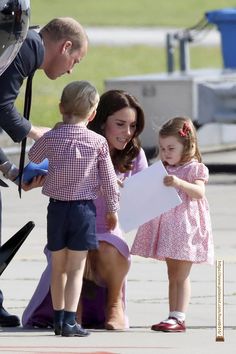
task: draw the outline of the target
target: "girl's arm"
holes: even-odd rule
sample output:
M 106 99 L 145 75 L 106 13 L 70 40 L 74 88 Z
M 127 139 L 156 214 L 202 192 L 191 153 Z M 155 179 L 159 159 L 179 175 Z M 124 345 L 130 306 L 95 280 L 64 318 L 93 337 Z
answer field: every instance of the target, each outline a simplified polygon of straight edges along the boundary
M 191 198 L 197 199 L 201 199 L 205 194 L 205 184 L 203 180 L 195 180 L 194 183 L 191 183 L 181 179 L 173 175 L 168 175 L 166 176 L 165 176 L 163 181 L 165 186 L 171 186 L 177 188 L 178 188 L 183 191 Z

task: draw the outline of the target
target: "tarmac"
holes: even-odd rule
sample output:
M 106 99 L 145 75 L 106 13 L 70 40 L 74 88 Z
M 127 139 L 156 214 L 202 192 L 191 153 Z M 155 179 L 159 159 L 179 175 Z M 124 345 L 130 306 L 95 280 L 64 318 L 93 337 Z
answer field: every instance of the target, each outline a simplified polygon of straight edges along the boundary
M 108 354 L 152 354 L 156 353 L 177 354 L 205 354 L 211 352 L 229 354 L 235 352 L 236 340 L 236 251 L 235 226 L 236 214 L 235 210 L 236 198 L 236 174 L 228 171 L 220 171 L 223 173 L 211 174 L 209 183 L 207 187 L 207 196 L 210 204 L 215 246 L 215 259 L 224 261 L 224 271 L 222 275 L 224 282 L 222 290 L 224 297 L 220 313 L 222 321 L 220 330 L 223 335 L 224 341 L 216 341 L 219 328 L 216 315 L 219 317 L 219 305 L 217 298 L 216 266 L 202 265 L 194 265 L 191 274 L 192 294 L 186 321 L 187 329 L 186 333 L 169 333 L 155 332 L 150 330 L 151 325 L 165 319 L 168 313 L 168 285 L 166 267 L 164 262 L 133 256 L 131 268 L 128 275 L 127 294 L 127 311 L 130 323 L 130 329 L 123 331 L 113 331 L 93 330 L 88 338 L 67 338 L 54 335 L 53 330 L 26 330 L 21 327 L 15 328 L 0 328 L 0 354 L 39 354 L 46 353 L 69 354 L 73 353 Z M 42 195 L 40 189 L 24 192 L 21 199 L 18 196 L 17 187 L 12 183 L 9 188 L 1 188 L 3 203 L 3 243 L 30 220 L 35 222 L 35 227 L 1 276 L 0 285 L 5 297 L 4 305 L 8 311 L 21 317 L 37 285 L 42 272 L 47 264 L 42 250 L 46 242 L 46 210 L 48 201 L 46 197 Z M 91 44 L 98 44 L 131 45 L 130 36 L 133 36 L 132 43 L 164 46 L 167 30 L 155 29 L 147 29 L 141 32 L 123 29 L 123 34 L 106 29 L 102 35 L 103 29 L 88 28 L 87 31 Z M 236 164 L 236 152 L 234 148 L 225 150 L 221 148 L 219 151 L 205 153 L 203 157 L 206 164 Z M 218 31 L 212 31 L 205 39 L 207 45 L 218 45 L 220 40 Z M 135 235 L 135 231 L 125 235 L 127 242 L 131 245 Z
M 0 354 L 14 354 L 69 353 L 112 354 L 151 354 L 155 353 L 180 354 L 203 354 L 211 352 L 229 354 L 235 352 L 236 340 L 236 245 L 235 233 L 236 174 L 222 172 L 218 174 L 211 174 L 209 183 L 207 187 L 207 196 L 210 204 L 215 246 L 215 259 L 224 261 L 224 285 L 221 289 L 224 295 L 224 300 L 220 310 L 221 322 L 220 332 L 224 337 L 224 341 L 215 341 L 219 328 L 216 319 L 216 310 L 218 306 L 216 295 L 217 286 L 216 277 L 216 266 L 204 265 L 194 265 L 191 274 L 192 294 L 186 321 L 187 329 L 186 333 L 164 333 L 151 331 L 149 326 L 166 318 L 168 311 L 168 283 L 165 263 L 134 256 L 128 277 L 127 308 L 130 324 L 130 329 L 123 331 L 112 331 L 94 330 L 88 338 L 67 338 L 55 336 L 52 330 L 26 330 L 21 327 L 17 328 L 0 328 Z M 14 233 L 30 220 L 35 222 L 35 227 L 1 276 L 1 285 L 5 298 L 4 305 L 8 311 L 21 316 L 36 287 L 41 274 L 46 264 L 43 249 L 46 242 L 46 210 L 48 201 L 46 197 L 42 195 L 40 189 L 24 192 L 20 200 L 16 186 L 12 183 L 10 188 L 2 188 L 3 210 L 3 242 L 10 238 Z M 203 154 L 204 163 L 236 163 L 235 150 L 221 151 Z M 130 246 L 135 235 L 135 231 L 125 235 Z
M 216 316 L 218 307 L 217 297 L 216 266 L 202 265 L 194 265 L 191 274 L 192 294 L 186 321 L 187 329 L 186 333 L 169 333 L 155 332 L 150 330 L 151 325 L 165 319 L 168 313 L 168 283 L 165 263 L 133 256 L 131 268 L 128 275 L 127 294 L 127 311 L 130 323 L 130 329 L 123 331 L 113 331 L 93 330 L 88 338 L 67 338 L 54 335 L 53 330 L 26 330 L 21 327 L 15 328 L 0 328 L 0 354 L 9 354 L 75 353 L 106 354 L 152 354 L 156 353 L 165 354 L 203 354 L 211 352 L 229 354 L 235 352 L 236 338 L 236 244 L 235 234 L 236 173 L 232 173 L 235 169 L 225 171 L 221 169 L 221 173 L 211 174 L 209 183 L 206 190 L 211 210 L 215 249 L 215 260 L 224 260 L 223 287 L 223 327 L 221 331 L 225 341 L 217 341 L 216 338 L 219 328 Z M 1 276 L 0 285 L 5 297 L 4 305 L 8 311 L 21 317 L 37 285 L 42 272 L 47 264 L 42 250 L 46 242 L 46 210 L 48 201 L 41 193 L 40 189 L 24 192 L 21 199 L 18 196 L 17 187 L 12 183 L 9 188 L 1 188 L 3 203 L 3 243 L 30 220 L 35 222 L 35 227 Z M 144 44 L 161 46 L 165 45 L 167 32 L 176 32 L 176 29 L 147 28 L 143 29 L 95 28 L 86 29 L 91 44 L 116 45 Z M 220 149 L 213 152 L 204 153 L 203 159 L 206 164 L 236 164 L 236 147 L 229 149 Z M 208 45 L 220 45 L 220 36 L 216 29 L 202 35 L 195 44 Z M 136 232 L 132 232 L 125 235 L 127 242 L 131 245 Z

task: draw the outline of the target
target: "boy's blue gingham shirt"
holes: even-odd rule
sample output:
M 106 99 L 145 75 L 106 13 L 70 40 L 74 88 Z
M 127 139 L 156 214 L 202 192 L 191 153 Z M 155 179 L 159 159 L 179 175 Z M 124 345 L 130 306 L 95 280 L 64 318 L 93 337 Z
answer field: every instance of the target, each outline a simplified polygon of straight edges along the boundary
M 116 212 L 119 207 L 119 189 L 117 179 L 111 159 L 107 142 L 104 137 L 86 128 L 86 125 L 76 125 L 62 124 L 61 126 L 46 133 L 32 146 L 29 152 L 29 159 L 35 163 L 41 163 L 46 157 L 49 161 L 48 173 L 42 189 L 42 193 L 52 198 L 65 201 L 80 200 L 93 200 L 97 198 L 98 193 L 102 188 L 102 192 L 106 200 L 108 212 Z

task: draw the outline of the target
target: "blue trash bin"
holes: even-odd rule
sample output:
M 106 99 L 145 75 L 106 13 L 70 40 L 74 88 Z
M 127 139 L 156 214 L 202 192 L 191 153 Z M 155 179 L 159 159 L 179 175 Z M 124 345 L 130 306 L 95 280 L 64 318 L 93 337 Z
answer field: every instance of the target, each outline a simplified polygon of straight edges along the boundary
M 213 24 L 217 25 L 219 31 L 221 35 L 221 50 L 224 64 L 224 68 L 229 69 L 236 69 L 236 8 L 226 8 L 212 11 L 205 13 L 205 16 L 209 23 L 213 23 Z

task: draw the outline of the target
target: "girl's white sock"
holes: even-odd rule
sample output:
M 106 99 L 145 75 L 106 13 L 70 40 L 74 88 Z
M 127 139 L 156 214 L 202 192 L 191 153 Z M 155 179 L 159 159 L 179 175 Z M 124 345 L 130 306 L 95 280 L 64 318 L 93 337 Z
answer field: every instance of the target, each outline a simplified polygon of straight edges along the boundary
M 185 321 L 186 316 L 185 313 L 178 311 L 173 311 L 172 310 L 171 315 L 170 317 L 174 317 L 178 319 L 178 320 L 182 322 Z
M 175 320 L 170 317 L 174 317 L 174 311 L 172 311 L 171 313 L 170 311 L 168 318 L 161 322 L 172 324 L 175 324 L 177 322 Z
M 165 320 L 161 322 L 172 324 L 175 324 L 176 323 L 175 319 L 172 318 L 174 318 L 178 319 L 181 322 L 185 321 L 185 313 L 178 311 L 171 311 L 169 314 L 169 318 L 168 318 Z

